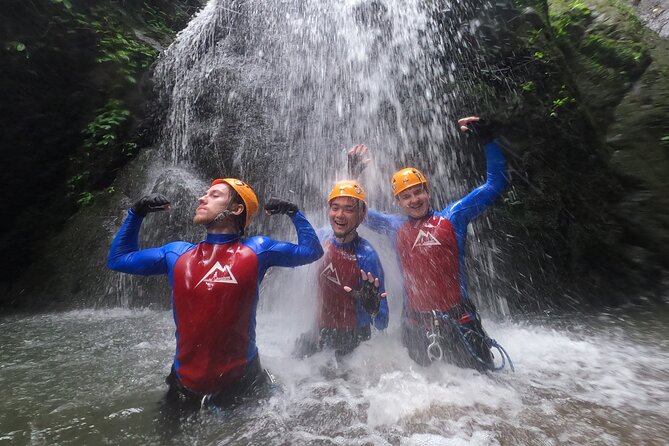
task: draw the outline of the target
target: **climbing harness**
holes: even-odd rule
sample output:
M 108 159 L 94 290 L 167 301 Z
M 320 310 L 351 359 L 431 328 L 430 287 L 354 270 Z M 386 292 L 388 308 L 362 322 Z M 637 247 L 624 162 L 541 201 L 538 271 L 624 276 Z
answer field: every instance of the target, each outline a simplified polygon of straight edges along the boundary
M 486 369 L 497 371 L 504 369 L 508 360 L 510 370 L 515 371 L 512 360 L 504 348 L 495 340 L 487 336 L 484 331 L 479 331 L 464 325 L 474 319 L 468 312 L 456 322 L 446 313 L 433 310 L 431 327 L 427 332 L 427 338 L 430 342 L 427 348 L 427 353 L 430 360 L 435 361 L 443 359 L 443 350 L 441 346 L 443 339 L 440 327 L 440 320 L 446 323 L 473 359 L 479 363 Z M 495 367 L 492 361 L 487 361 L 478 354 L 474 349 L 472 345 L 477 337 L 490 351 L 494 348 L 499 352 L 502 362 L 500 366 Z

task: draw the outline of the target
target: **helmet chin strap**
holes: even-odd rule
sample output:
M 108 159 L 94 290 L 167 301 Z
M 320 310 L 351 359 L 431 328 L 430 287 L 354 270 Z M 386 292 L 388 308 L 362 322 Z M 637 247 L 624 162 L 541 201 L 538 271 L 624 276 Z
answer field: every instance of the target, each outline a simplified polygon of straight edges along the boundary
M 208 228 L 215 224 L 219 222 L 221 222 L 230 215 L 232 214 L 230 210 L 227 209 L 217 215 L 209 222 L 205 224 L 205 227 Z
M 230 205 L 229 201 L 225 209 L 214 217 L 211 221 L 205 224 L 205 228 L 209 229 L 211 226 L 223 221 L 232 214 L 231 210 L 229 209 Z

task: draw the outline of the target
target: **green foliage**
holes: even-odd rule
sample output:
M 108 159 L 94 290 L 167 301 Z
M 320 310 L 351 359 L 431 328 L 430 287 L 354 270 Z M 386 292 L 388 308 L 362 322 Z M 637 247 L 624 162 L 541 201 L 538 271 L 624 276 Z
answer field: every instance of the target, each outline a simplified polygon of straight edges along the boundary
M 77 203 L 81 206 L 87 206 L 93 203 L 94 199 L 94 195 L 90 192 L 82 192 L 79 196 Z
M 21 53 L 26 51 L 26 44 L 22 42 L 16 41 L 9 41 L 7 42 L 3 42 L 3 46 L 6 51 L 11 52 L 17 53 Z
M 602 35 L 592 34 L 588 34 L 583 40 L 581 49 L 586 54 L 599 63 L 610 66 L 615 64 L 623 67 L 628 70 L 633 70 L 647 55 L 645 48 L 641 43 L 623 39 L 622 38 L 614 39 Z
M 134 156 L 137 152 L 138 147 L 136 143 L 134 142 L 129 142 L 125 143 L 122 149 L 122 154 L 126 156 L 126 157 L 130 157 Z
M 82 26 L 90 26 L 98 37 L 97 43 L 101 55 L 95 60 L 99 63 L 111 63 L 116 66 L 123 79 L 132 84 L 136 83 L 137 75 L 152 63 L 159 53 L 155 49 L 123 30 L 113 18 L 106 16 L 90 21 L 80 15 L 79 21 Z
M 126 124 L 131 115 L 130 111 L 126 109 L 121 101 L 116 99 L 110 99 L 104 107 L 98 110 L 94 119 L 84 128 L 83 133 L 85 137 L 83 144 L 89 154 L 92 151 L 102 151 L 113 147 L 117 142 L 121 130 L 124 124 Z
M 568 105 L 575 104 L 576 100 L 569 92 L 566 86 L 562 84 L 558 97 L 552 100 L 552 105 L 550 115 L 553 118 L 557 117 L 560 110 L 565 109 Z
M 67 184 L 68 196 L 71 196 L 78 189 L 90 179 L 90 173 L 87 169 L 86 171 L 81 172 L 74 175 L 67 180 Z
M 552 27 L 555 34 L 558 39 L 569 39 L 575 30 L 584 26 L 590 18 L 591 12 L 589 8 L 584 3 L 579 0 L 575 0 L 568 4 L 566 11 L 553 11 L 552 8 L 549 14 Z
M 142 12 L 147 25 L 156 33 L 158 38 L 174 38 L 175 32 L 170 25 L 170 18 L 167 13 L 152 6 L 147 2 L 143 2 Z
M 522 90 L 525 92 L 531 92 L 535 90 L 535 85 L 534 81 L 527 81 L 521 85 Z

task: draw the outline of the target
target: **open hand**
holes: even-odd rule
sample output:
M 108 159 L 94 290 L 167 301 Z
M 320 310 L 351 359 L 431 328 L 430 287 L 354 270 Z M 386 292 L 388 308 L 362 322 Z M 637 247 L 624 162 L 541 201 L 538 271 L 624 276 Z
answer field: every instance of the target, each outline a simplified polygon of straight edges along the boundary
M 499 123 L 491 120 L 487 120 L 474 116 L 458 119 L 458 124 L 460 131 L 461 131 L 478 138 L 482 142 L 486 143 L 498 136 L 499 128 Z
M 363 308 L 372 315 L 378 313 L 380 305 L 380 300 L 387 297 L 387 293 L 379 293 L 380 283 L 379 278 L 374 278 L 371 272 L 366 272 L 361 269 L 361 286 L 359 289 L 355 290 L 348 286 L 343 287 L 346 292 L 351 293 L 355 300 L 359 301 Z
M 367 146 L 363 144 L 357 144 L 347 151 L 348 171 L 349 177 L 352 179 L 357 179 L 371 161 L 369 155 Z

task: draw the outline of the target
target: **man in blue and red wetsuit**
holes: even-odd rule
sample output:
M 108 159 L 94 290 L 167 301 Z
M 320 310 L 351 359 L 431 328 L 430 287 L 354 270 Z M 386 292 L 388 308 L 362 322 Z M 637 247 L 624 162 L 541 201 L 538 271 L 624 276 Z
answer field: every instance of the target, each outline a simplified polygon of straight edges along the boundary
M 259 207 L 256 195 L 246 183 L 235 178 L 215 179 L 200 200 L 192 222 L 207 228 L 206 240 L 196 245 L 181 241 L 173 242 L 158 248 L 139 249 L 139 234 L 142 221 L 148 213 L 166 209 L 170 204 L 163 195 L 153 194 L 140 199 L 130 210 L 127 217 L 112 243 L 108 259 L 108 267 L 119 272 L 142 275 L 167 274 L 173 293 L 173 311 L 176 328 L 176 350 L 172 371 L 167 380 L 169 385 L 168 400 L 179 401 L 188 406 L 225 405 L 258 388 L 265 382 L 266 376 L 261 368 L 255 337 L 256 313 L 259 285 L 269 267 L 276 266 L 292 267 L 310 263 L 320 258 L 323 252 L 314 229 L 293 203 L 271 199 L 264 208 L 270 214 L 287 214 L 297 229 L 298 244 L 282 242 L 261 236 L 242 238 L 245 229 Z
M 467 280 L 464 257 L 468 224 L 494 202 L 507 187 L 506 162 L 500 146 L 493 138 L 491 126 L 482 122 L 477 116 L 458 120 L 460 131 L 473 133 L 485 146 L 487 165 L 486 183 L 476 188 L 465 197 L 450 204 L 439 212 L 432 209 L 430 203 L 430 191 L 427 178 L 416 168 L 401 169 L 393 175 L 391 185 L 396 203 L 405 215 L 390 215 L 370 210 L 366 223 L 371 229 L 389 236 L 397 252 L 402 270 L 405 289 L 402 328 L 402 339 L 412 359 L 422 365 L 428 365 L 434 360 L 444 357 L 458 365 L 483 370 L 494 369 L 489 341 L 474 306 L 467 296 Z M 367 148 L 361 144 L 349 150 L 349 169 L 354 171 L 364 167 Z
M 318 314 L 315 329 L 302 335 L 296 344 L 295 356 L 304 357 L 326 348 L 333 348 L 337 357 L 350 353 L 363 341 L 370 339 L 372 325 L 380 331 L 388 326 L 388 309 L 384 284 L 383 270 L 378 255 L 369 242 L 358 235 L 357 229 L 367 214 L 365 192 L 357 182 L 346 180 L 335 184 L 328 198 L 328 214 L 331 230 L 320 232 L 325 253 L 317 267 L 318 274 L 317 278 Z

